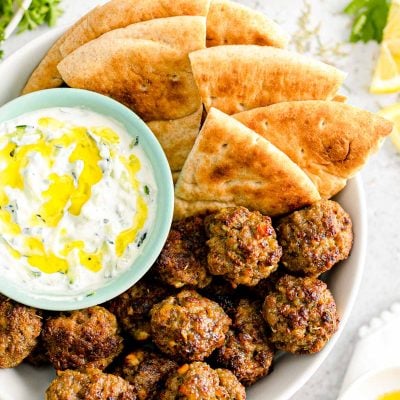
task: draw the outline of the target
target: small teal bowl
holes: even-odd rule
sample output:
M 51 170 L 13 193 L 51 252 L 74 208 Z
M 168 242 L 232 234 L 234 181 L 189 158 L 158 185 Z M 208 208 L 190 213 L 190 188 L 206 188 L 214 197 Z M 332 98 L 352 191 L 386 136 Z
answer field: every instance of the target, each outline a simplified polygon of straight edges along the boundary
M 25 286 L 20 286 L 8 281 L 3 276 L 0 280 L 0 293 L 5 295 L 21 303 L 41 309 L 62 311 L 80 309 L 103 303 L 117 296 L 135 284 L 151 267 L 161 251 L 169 232 L 172 221 L 174 198 L 173 182 L 169 166 L 165 155 L 158 141 L 144 122 L 133 112 L 122 104 L 107 97 L 93 92 L 77 89 L 60 88 L 35 92 L 15 99 L 0 108 L 0 123 L 13 119 L 23 114 L 45 108 L 60 107 L 83 107 L 103 115 L 108 116 L 122 124 L 133 137 L 139 136 L 139 141 L 153 168 L 155 180 L 158 190 L 155 219 L 142 247 L 142 251 L 130 267 L 112 279 L 94 292 L 81 293 L 78 298 L 65 299 L 64 295 L 47 295 L 42 297 L 36 293 L 30 293 Z

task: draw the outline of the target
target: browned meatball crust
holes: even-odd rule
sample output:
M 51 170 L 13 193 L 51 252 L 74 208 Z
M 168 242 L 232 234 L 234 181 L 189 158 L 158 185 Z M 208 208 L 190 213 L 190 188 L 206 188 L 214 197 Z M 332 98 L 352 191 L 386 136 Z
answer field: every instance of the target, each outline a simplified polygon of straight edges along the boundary
M 136 400 L 136 397 L 131 386 L 126 381 L 119 377 L 104 373 L 96 369 L 88 369 L 82 372 L 69 370 L 60 373 L 51 383 L 45 394 L 45 400 Z
M 165 389 L 162 393 L 160 399 L 163 400 L 173 400 L 177 399 L 182 400 L 242 400 L 246 399 L 245 389 L 230 371 L 220 369 L 214 370 L 205 363 L 201 362 L 195 362 L 190 364 L 186 364 L 179 368 L 177 372 L 170 377 L 166 382 Z
M 207 269 L 207 255 L 206 236 L 203 217 L 192 217 L 173 223 L 172 227 L 165 245 L 159 257 L 154 266 L 156 272 L 162 281 L 177 288 L 188 286 L 202 288 L 206 286 L 210 283 L 211 279 Z
M 337 202 L 329 200 L 322 200 L 309 207 L 291 214 L 281 219 L 277 227 L 277 233 L 279 242 L 282 247 L 283 251 L 281 262 L 287 269 L 293 272 L 316 277 L 328 270 L 339 261 L 346 259 L 349 255 L 353 242 L 352 223 L 350 217 Z
M 36 345 L 42 328 L 42 321 L 40 316 L 35 309 L 22 305 L 0 295 L 0 368 L 11 368 L 17 366 L 26 358 Z
M 108 307 L 111 312 L 116 315 L 122 329 L 131 335 L 136 341 L 145 341 L 150 339 L 151 333 L 149 312 L 153 306 L 171 294 L 171 289 L 160 283 L 145 277 L 121 295 L 110 301 Z
M 276 238 L 276 234 L 269 218 L 256 211 L 252 212 L 243 207 L 224 208 L 204 220 L 209 238 L 207 242 L 209 247 L 208 260 L 208 267 L 211 274 L 216 275 L 221 275 L 235 287 L 240 284 L 254 286 L 262 279 L 266 278 L 277 269 L 282 252 Z
M 334 299 L 324 282 L 313 277 L 297 278 L 286 274 L 278 281 L 275 291 L 266 297 L 263 307 L 263 316 L 271 328 L 272 332 L 271 340 L 277 348 L 288 352 L 300 354 L 315 353 L 321 350 L 338 328 L 339 320 Z
M 151 324 L 153 340 L 162 352 L 180 359 L 191 361 L 201 361 L 224 343 L 225 335 L 229 328 L 231 321 L 220 306 L 216 303 L 200 295 L 196 292 L 192 290 L 184 290 L 175 296 L 171 296 L 154 306 L 151 312 Z
M 216 350 L 215 358 L 218 364 L 232 371 L 241 383 L 246 386 L 249 386 L 267 374 L 272 363 L 274 352 L 272 347 L 269 343 L 267 332 L 267 328 L 261 314 L 261 302 L 252 302 L 246 299 L 242 299 L 237 307 L 233 320 L 232 326 L 227 335 L 227 339 L 222 347 Z
M 82 310 L 73 311 L 64 315 L 54 318 L 49 319 L 45 324 L 42 335 L 43 340 L 48 352 L 50 361 L 56 370 L 76 369 L 87 366 L 103 369 L 122 351 L 122 339 L 119 335 L 119 330 L 115 316 L 103 307 L 96 306 Z
M 120 376 L 133 385 L 135 394 L 139 400 L 149 400 L 158 399 L 161 390 L 166 380 L 171 373 L 178 369 L 178 364 L 164 356 L 158 354 L 147 350 L 137 350 L 127 355 L 124 359 L 122 365 L 118 366 L 114 373 Z

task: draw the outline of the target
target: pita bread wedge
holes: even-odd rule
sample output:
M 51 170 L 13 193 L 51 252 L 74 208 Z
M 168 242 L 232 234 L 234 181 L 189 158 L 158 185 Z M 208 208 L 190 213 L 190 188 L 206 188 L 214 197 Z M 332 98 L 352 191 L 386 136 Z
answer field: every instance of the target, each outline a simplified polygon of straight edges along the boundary
M 316 188 L 306 174 L 283 153 L 268 141 L 233 118 L 216 109 L 211 109 L 193 148 L 186 161 L 176 184 L 175 197 L 175 219 L 181 219 L 193 215 L 216 210 L 223 207 L 239 205 L 258 210 L 272 216 L 285 213 L 317 201 L 320 197 Z
M 34 72 L 28 81 L 22 93 L 28 93 L 33 91 L 61 86 L 62 79 L 57 69 L 57 65 L 64 57 L 83 45 L 107 32 L 116 29 L 125 27 L 132 24 L 153 19 L 184 15 L 195 16 L 206 16 L 209 8 L 209 0 L 112 0 L 107 3 L 94 9 L 84 16 L 72 27 L 56 42 Z
M 392 130 L 392 124 L 384 119 L 372 113 L 338 102 L 314 101 L 301 101 L 277 104 L 240 113 L 233 117 L 265 138 L 286 154 L 307 173 L 317 187 L 322 198 L 329 198 L 336 194 L 345 186 L 348 179 L 355 175 L 365 163 L 370 155 L 377 150 L 383 140 Z
M 215 107 L 228 114 L 232 114 L 258 107 L 265 106 L 285 101 L 302 100 L 329 100 L 333 98 L 344 80 L 345 74 L 331 66 L 292 52 L 267 46 L 241 45 L 234 45 L 230 46 L 219 46 L 197 51 L 190 54 L 190 58 L 194 76 L 203 102 L 208 112 L 211 107 Z
M 281 48 L 287 47 L 288 38 L 279 25 L 261 13 L 229 0 L 211 0 L 209 12 L 207 18 L 207 47 L 234 44 L 251 44 L 271 46 Z
M 148 125 L 159 141 L 166 155 L 172 172 L 179 172 L 182 168 L 186 159 L 192 148 L 199 132 L 203 111 L 203 105 L 196 112 L 186 117 L 180 119 L 164 121 L 154 121 L 148 122 Z
M 122 29 L 112 31 L 80 47 L 59 63 L 58 68 L 64 81 L 71 87 L 92 90 L 109 96 L 123 103 L 135 111 L 146 121 L 176 119 L 192 114 L 199 109 L 201 103 L 198 91 L 192 74 L 189 60 L 187 55 L 189 51 L 205 47 L 205 18 L 185 16 L 167 18 L 139 23 Z

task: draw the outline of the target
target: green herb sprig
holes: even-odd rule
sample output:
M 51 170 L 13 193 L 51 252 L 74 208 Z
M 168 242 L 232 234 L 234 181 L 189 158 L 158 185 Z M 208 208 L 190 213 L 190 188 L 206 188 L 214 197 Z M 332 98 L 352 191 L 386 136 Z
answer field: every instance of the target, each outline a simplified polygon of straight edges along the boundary
M 344 10 L 344 12 L 350 15 L 354 15 L 354 20 L 350 37 L 350 42 L 354 43 L 359 41 L 366 42 L 373 40 L 379 43 L 383 40 L 383 32 L 387 22 L 391 0 L 352 0 Z
M 59 5 L 62 0 L 33 0 L 28 10 L 26 10 L 23 17 L 18 26 L 18 33 L 19 33 L 29 30 L 34 30 L 39 26 L 45 24 L 49 26 L 54 26 L 58 17 L 63 13 Z M 7 26 L 13 17 L 15 12 L 21 4 L 21 0 L 14 1 L 12 0 L 0 0 L 0 44 L 4 39 L 4 32 Z M 3 56 L 3 52 L 0 48 L 0 60 Z

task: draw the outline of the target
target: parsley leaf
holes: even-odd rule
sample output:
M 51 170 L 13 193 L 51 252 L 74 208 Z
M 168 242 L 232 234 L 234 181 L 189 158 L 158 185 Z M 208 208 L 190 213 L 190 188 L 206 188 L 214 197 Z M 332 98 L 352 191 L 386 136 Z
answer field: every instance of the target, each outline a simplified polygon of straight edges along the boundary
M 25 12 L 23 17 L 18 26 L 18 33 L 34 29 L 41 25 L 46 24 L 50 26 L 54 26 L 58 18 L 62 13 L 61 9 L 59 6 L 61 0 L 33 0 L 29 8 Z M 13 17 L 16 11 L 21 4 L 21 0 L 0 0 L 0 44 L 4 39 L 4 32 L 7 26 Z M 3 51 L 0 48 L 0 60 L 3 55 Z
M 49 26 L 54 26 L 58 17 L 63 13 L 59 7 L 60 0 L 33 0 L 30 7 L 25 13 L 23 18 L 20 23 L 18 27 L 18 32 L 22 32 L 28 30 L 32 30 L 45 23 Z
M 355 17 L 350 37 L 350 42 L 354 43 L 359 41 L 366 42 L 374 40 L 380 43 L 383 38 L 383 32 L 387 22 L 391 0 L 352 0 L 344 10 L 344 12 Z

